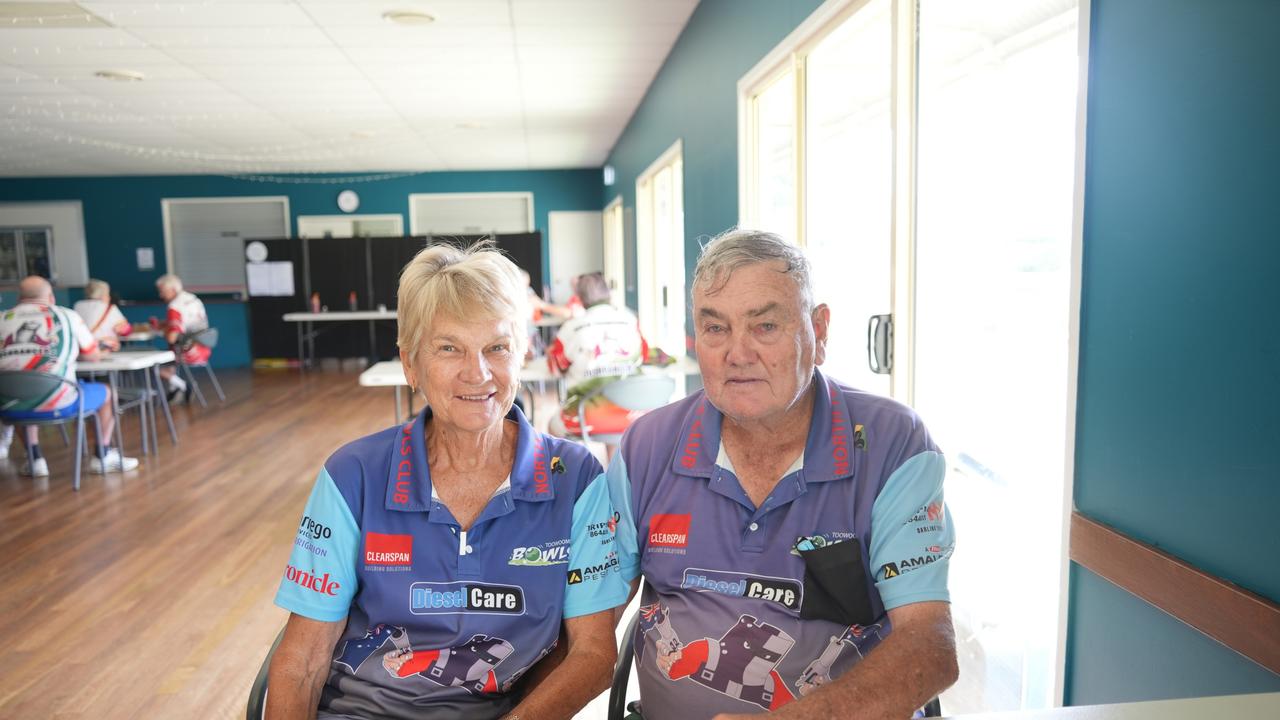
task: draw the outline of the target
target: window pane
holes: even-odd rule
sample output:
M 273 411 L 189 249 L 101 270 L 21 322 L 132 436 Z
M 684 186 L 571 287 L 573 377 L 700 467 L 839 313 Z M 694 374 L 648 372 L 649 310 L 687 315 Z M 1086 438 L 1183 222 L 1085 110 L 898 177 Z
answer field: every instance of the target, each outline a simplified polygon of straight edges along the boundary
M 774 232 L 791 241 L 796 242 L 795 119 L 796 111 L 794 73 L 788 70 L 755 98 L 757 138 L 756 156 L 757 160 L 756 229 Z
M 0 231 L 0 281 L 11 282 L 16 282 L 21 279 L 19 267 L 17 245 L 17 233 L 10 230 Z
M 990 0 L 922 0 L 920 7 L 915 404 L 948 457 L 947 499 L 962 530 L 949 577 L 961 660 L 960 681 L 941 698 L 949 714 L 1051 706 L 1058 584 L 1068 342 L 1069 260 L 1074 178 L 1077 12 L 1074 0 L 1019 3 Z
M 23 237 L 24 275 L 37 275 L 47 279 L 51 277 L 50 239 L 48 230 L 34 230 L 28 229 L 22 233 Z
M 889 376 L 874 374 L 869 369 L 866 347 L 867 327 L 870 316 L 891 312 L 892 131 L 890 107 L 891 56 L 890 0 L 873 0 L 821 41 L 808 57 L 806 65 L 806 242 L 813 265 L 816 299 L 831 306 L 831 325 L 825 370 L 835 377 L 866 391 L 889 394 Z

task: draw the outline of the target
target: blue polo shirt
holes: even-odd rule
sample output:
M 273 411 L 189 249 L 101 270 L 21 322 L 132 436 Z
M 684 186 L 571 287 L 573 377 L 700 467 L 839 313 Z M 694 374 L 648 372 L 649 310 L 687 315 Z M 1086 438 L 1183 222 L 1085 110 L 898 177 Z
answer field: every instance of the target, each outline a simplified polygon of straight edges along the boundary
M 701 392 L 646 415 L 631 426 L 607 471 L 610 493 L 619 514 L 617 548 L 623 578 L 646 577 L 635 644 L 638 676 L 646 718 L 686 718 L 777 709 L 847 671 L 891 631 L 886 610 L 915 602 L 949 600 L 945 579 L 955 537 L 943 499 L 944 458 L 913 411 L 892 400 L 852 389 L 814 372 L 815 401 L 804 455 L 781 479 L 758 508 L 748 499 L 719 441 L 722 416 Z
M 293 613 L 320 621 L 347 621 L 335 648 L 319 714 L 385 718 L 498 717 L 515 705 L 514 682 L 555 646 L 562 619 L 605 610 L 626 602 L 629 587 L 620 575 L 613 541 L 616 521 L 600 465 L 584 447 L 536 432 L 516 408 L 505 419 L 518 424 L 518 439 L 511 474 L 466 532 L 432 490 L 423 432 L 432 415 L 428 408 L 412 422 L 359 439 L 334 452 L 320 471 L 297 531 L 293 549 L 275 603 Z

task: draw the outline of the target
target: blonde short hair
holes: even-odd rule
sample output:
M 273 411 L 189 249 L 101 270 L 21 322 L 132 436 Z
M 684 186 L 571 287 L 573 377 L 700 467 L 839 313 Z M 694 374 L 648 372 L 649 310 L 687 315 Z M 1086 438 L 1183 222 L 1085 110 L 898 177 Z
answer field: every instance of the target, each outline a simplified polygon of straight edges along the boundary
M 104 281 L 96 279 L 90 279 L 86 284 L 84 288 L 84 294 L 86 298 L 100 300 L 109 300 L 110 294 L 110 286 Z
M 181 278 L 175 274 L 170 274 L 161 275 L 155 282 L 157 289 L 170 289 L 176 292 L 183 292 L 183 284 Z
M 419 252 L 402 270 L 398 290 L 398 346 L 412 355 L 416 353 L 436 318 L 442 315 L 458 320 L 479 319 L 508 319 L 512 325 L 513 349 L 518 357 L 523 357 L 527 346 L 526 323 L 531 315 L 524 283 L 515 264 L 487 243 L 480 243 L 466 250 L 444 244 L 433 245 Z

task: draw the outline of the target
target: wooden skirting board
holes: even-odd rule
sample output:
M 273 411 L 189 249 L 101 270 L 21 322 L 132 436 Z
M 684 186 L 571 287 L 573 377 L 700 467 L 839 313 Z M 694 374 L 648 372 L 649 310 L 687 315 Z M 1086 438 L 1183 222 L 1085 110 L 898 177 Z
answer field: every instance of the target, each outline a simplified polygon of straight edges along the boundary
M 1070 559 L 1275 673 L 1280 674 L 1280 605 L 1268 599 L 1205 572 L 1172 555 L 1133 539 L 1076 511 L 1072 517 L 1070 540 Z

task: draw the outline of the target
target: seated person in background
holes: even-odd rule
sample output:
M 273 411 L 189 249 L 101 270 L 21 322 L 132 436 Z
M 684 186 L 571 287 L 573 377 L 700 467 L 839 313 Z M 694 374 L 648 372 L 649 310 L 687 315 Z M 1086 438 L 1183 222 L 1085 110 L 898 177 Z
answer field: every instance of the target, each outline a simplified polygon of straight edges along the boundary
M 0 336 L 4 345 L 0 350 L 0 369 L 42 371 L 75 381 L 77 356 L 96 361 L 102 354 L 87 325 L 76 312 L 56 305 L 51 284 L 40 276 L 29 276 L 19 284 L 19 304 L 0 315 Z M 138 459 L 121 456 L 119 449 L 110 446 L 114 425 L 110 388 L 100 383 L 80 382 L 77 390 L 64 385 L 52 394 L 29 406 L 13 406 L 5 409 L 51 413 L 75 404 L 81 392 L 87 404 L 100 402 L 97 412 L 99 427 L 98 447 L 89 464 L 90 472 L 101 474 L 110 471 L 132 470 L 138 466 Z M 49 476 L 49 469 L 38 443 L 38 426 L 28 425 L 23 428 L 28 460 L 21 473 L 31 476 Z M 8 442 L 4 443 L 4 455 L 8 453 Z
M 126 336 L 132 332 L 132 326 L 124 317 L 120 310 L 110 299 L 110 286 L 104 281 L 91 278 L 84 288 L 85 298 L 74 303 L 74 310 L 85 321 L 99 346 L 111 350 L 118 350 L 120 346 L 119 337 Z
M 151 321 L 154 328 L 164 333 L 165 340 L 176 353 L 181 353 L 185 364 L 196 365 L 207 362 L 212 349 L 198 342 L 192 342 L 182 347 L 178 346 L 181 336 L 198 332 L 209 327 L 205 306 L 197 296 L 184 290 L 181 279 L 175 274 L 166 274 L 157 279 L 156 284 L 159 297 L 168 304 L 166 320 L 162 323 L 153 317 Z M 175 365 L 165 365 L 159 372 L 166 382 L 170 401 L 177 401 L 180 393 L 185 398 L 191 393 L 185 381 L 179 375 Z
M 612 564 L 611 508 L 600 465 L 582 446 L 538 433 L 513 405 L 524 350 L 525 296 L 514 264 L 485 245 L 465 250 L 436 244 L 420 252 L 403 270 L 398 288 L 398 344 L 407 382 L 426 400 L 417 418 L 346 444 L 327 459 L 315 483 L 275 602 L 292 613 L 270 666 L 266 718 L 380 718 L 386 720 L 568 718 L 608 686 L 616 656 L 611 610 L 625 599 L 627 589 Z
M 594 272 L 574 278 L 574 290 L 585 306 L 584 314 L 563 323 L 546 357 L 552 370 L 565 376 L 567 388 L 566 400 L 559 416 L 551 419 L 549 431 L 558 435 L 581 435 L 578 408 L 583 398 L 599 387 L 636 371 L 648 353 L 647 344 L 640 332 L 636 315 L 626 308 L 620 308 L 610 304 L 610 291 L 602 273 Z M 639 414 L 618 407 L 601 394 L 589 400 L 584 412 L 588 433 L 622 433 Z
M 519 273 L 525 284 L 525 293 L 529 310 L 529 317 L 527 325 L 528 341 L 525 361 L 529 360 L 536 356 L 541 356 L 545 351 L 545 343 L 536 324 L 546 316 L 557 317 L 563 319 L 571 317 L 573 313 L 571 307 L 555 305 L 543 299 L 532 287 L 530 274 L 523 269 L 519 269 Z

